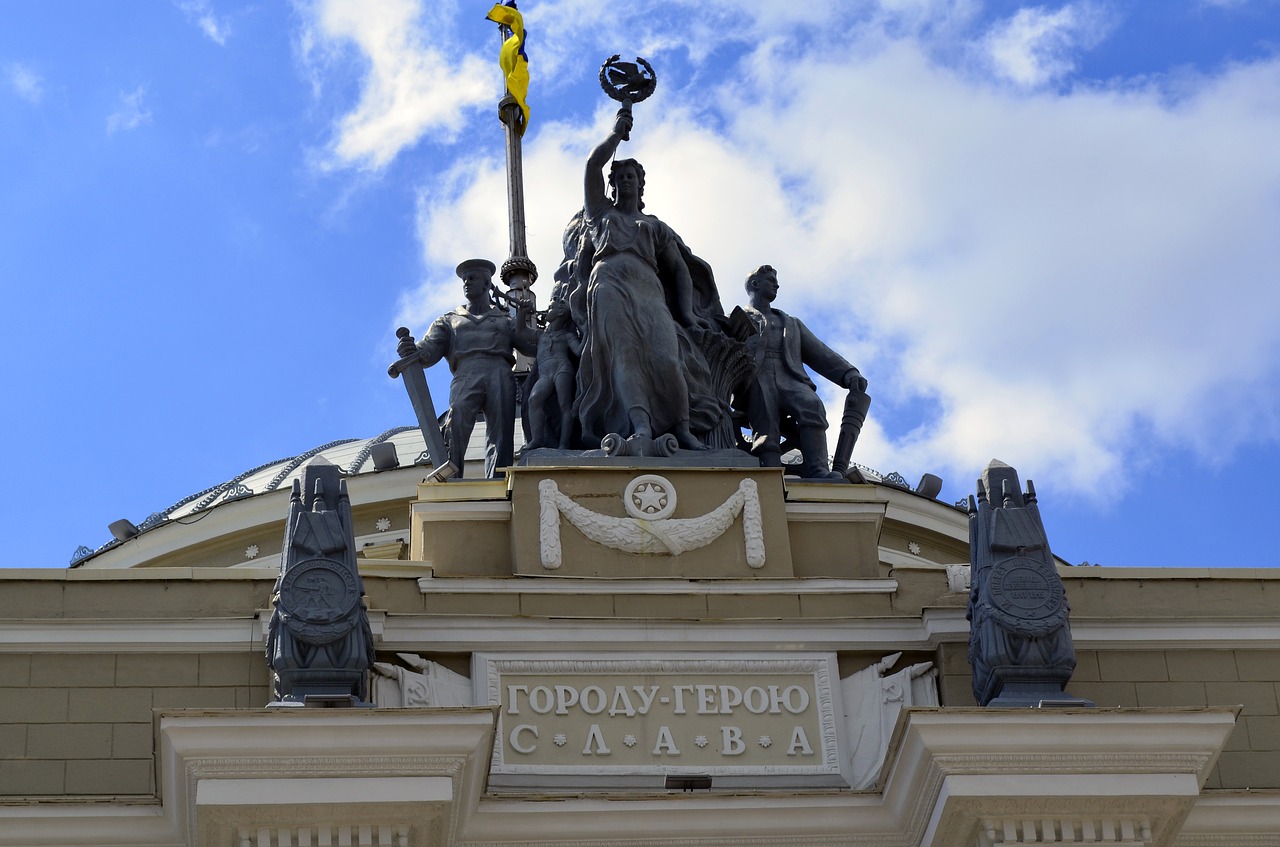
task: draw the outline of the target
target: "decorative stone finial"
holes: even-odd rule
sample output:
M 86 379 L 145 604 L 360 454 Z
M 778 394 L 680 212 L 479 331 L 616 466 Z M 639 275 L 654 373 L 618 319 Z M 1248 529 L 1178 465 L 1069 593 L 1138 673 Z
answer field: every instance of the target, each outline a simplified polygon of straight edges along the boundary
M 304 467 L 301 481 L 294 481 L 287 519 L 281 571 L 272 596 L 274 608 L 268 631 L 267 660 L 274 674 L 274 706 L 302 706 L 311 704 L 367 706 L 367 677 L 374 660 L 373 638 L 363 603 L 363 586 L 357 567 L 350 502 L 340 469 L 319 456 Z
M 1064 693 L 1076 663 L 1069 623 L 1069 608 L 1040 517 L 1032 482 L 1023 496 L 1015 468 L 993 459 L 977 484 L 977 499 L 970 498 L 971 584 L 968 616 L 971 622 L 969 657 L 973 670 L 973 692 L 980 705 L 998 707 L 1034 707 L 1043 703 L 1093 705 Z

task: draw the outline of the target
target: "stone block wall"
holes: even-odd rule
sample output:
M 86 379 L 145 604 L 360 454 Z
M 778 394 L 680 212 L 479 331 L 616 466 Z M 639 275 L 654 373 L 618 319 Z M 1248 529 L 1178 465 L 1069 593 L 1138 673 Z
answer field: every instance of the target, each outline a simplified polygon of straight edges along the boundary
M 243 708 L 264 706 L 270 700 L 267 666 L 259 651 L 239 653 L 69 654 L 0 654 L 0 796 L 151 795 L 155 793 L 153 709 L 184 708 Z
M 1093 701 L 1097 706 L 1202 708 L 1208 706 L 1239 705 L 1244 708 L 1219 762 L 1206 783 L 1206 788 L 1237 789 L 1280 789 L 1280 649 L 1241 649 L 1237 650 L 1123 650 L 1077 651 L 1077 669 L 1068 690 L 1070 694 Z M 975 706 L 965 644 L 949 644 L 939 648 L 940 695 L 943 706 Z

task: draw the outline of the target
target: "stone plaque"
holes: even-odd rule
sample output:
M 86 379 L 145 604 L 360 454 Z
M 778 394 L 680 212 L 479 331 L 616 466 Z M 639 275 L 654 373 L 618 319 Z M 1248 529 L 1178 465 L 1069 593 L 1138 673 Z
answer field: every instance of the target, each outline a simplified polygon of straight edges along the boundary
M 592 787 L 639 786 L 662 789 L 665 775 L 710 774 L 715 786 L 786 785 L 845 785 L 840 749 L 843 720 L 835 658 L 833 654 L 791 654 L 767 658 L 739 654 L 597 655 L 475 654 L 473 672 L 477 702 L 501 707 L 490 779 L 494 784 L 518 785 L 525 782 Z

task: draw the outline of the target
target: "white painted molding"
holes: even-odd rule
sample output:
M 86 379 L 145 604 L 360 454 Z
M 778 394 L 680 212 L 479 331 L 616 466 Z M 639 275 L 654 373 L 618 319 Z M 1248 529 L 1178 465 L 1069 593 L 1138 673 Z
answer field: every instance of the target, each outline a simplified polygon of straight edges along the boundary
M 726 651 L 759 651 L 766 654 L 786 650 L 825 651 L 876 651 L 933 649 L 938 643 L 967 641 L 969 629 L 962 609 L 929 610 L 923 618 L 890 618 L 835 620 L 823 619 L 779 621 L 657 621 L 653 620 L 537 619 L 508 617 L 399 615 L 388 616 L 383 636 L 382 649 L 417 650 L 426 645 L 443 652 L 474 652 L 514 650 L 543 651 L 647 651 L 652 650 L 705 651 L 707 644 L 716 644 Z
M 1205 793 L 1195 804 L 1175 842 L 1176 847 L 1278 847 L 1280 843 L 1280 790 L 1263 790 L 1259 791 L 1229 792 L 1224 791 Z
M 262 829 L 302 830 L 321 820 L 349 830 L 405 827 L 408 847 L 454 842 L 460 818 L 482 795 L 496 715 L 492 709 L 297 709 L 167 712 L 157 717 L 159 778 L 167 812 L 188 845 L 227 844 L 240 832 Z
M 620 619 L 533 619 L 506 617 L 392 614 L 372 609 L 368 615 L 379 648 L 412 652 L 427 649 L 449 652 L 528 650 L 590 650 L 703 649 L 714 642 L 729 650 L 777 651 L 779 643 L 798 650 L 866 650 L 870 651 L 931 650 L 943 643 L 966 643 L 970 630 L 963 607 L 927 608 L 920 618 L 793 619 L 782 621 L 647 621 Z M 0 653 L 217 652 L 260 651 L 270 611 L 260 610 L 255 616 L 215 619 L 49 619 L 0 621 Z M 1071 618 L 1076 649 L 1280 649 L 1280 620 L 1095 620 Z M 630 588 L 594 582 L 538 579 L 493 581 L 523 584 L 514 593 L 607 593 L 770 594 L 769 580 L 682 583 L 683 593 L 659 580 Z M 876 581 L 852 580 L 823 590 L 820 580 L 804 580 L 818 593 L 880 593 L 890 589 Z M 457 593 L 484 592 L 484 580 L 421 579 L 424 592 L 443 590 L 446 582 L 463 586 Z M 792 589 L 782 593 L 808 593 Z
M 107 620 L 73 619 L 9 620 L 0 622 L 0 652 L 73 653 L 138 652 L 235 652 L 261 649 L 260 623 L 254 615 L 242 617 L 219 619 L 183 619 L 163 620 L 111 619 Z
M 226 845 L 263 825 L 299 832 L 332 809 L 343 826 L 409 825 L 407 844 L 507 847 L 555 844 L 564 847 L 802 847 L 973 847 L 979 829 L 986 821 L 1065 819 L 1148 821 L 1155 844 L 1172 843 L 1184 818 L 1188 822 L 1177 847 L 1274 847 L 1280 815 L 1280 794 L 1200 795 L 1199 787 L 1234 725 L 1235 709 L 1066 709 L 1062 710 L 906 709 L 897 728 L 883 791 L 783 791 L 736 793 L 631 792 L 611 795 L 483 795 L 484 771 L 494 728 L 489 710 L 313 710 L 165 713 L 159 717 L 161 804 L 124 806 L 103 802 L 0 805 L 0 847 L 193 847 L 197 843 Z M 288 788 L 297 808 L 247 800 L 264 799 L 224 780 L 253 780 L 259 789 L 310 778 L 343 780 L 357 798 L 378 797 L 382 802 L 326 806 Z M 385 779 L 397 779 L 397 797 L 379 793 Z M 202 782 L 211 786 L 200 803 Z
M 412 503 L 411 510 L 413 515 L 426 522 L 481 521 L 510 521 L 512 513 L 512 503 L 507 500 L 487 500 L 458 502 L 436 501 L 424 501 Z
M 419 587 L 423 594 L 535 594 L 570 595 L 627 594 L 662 595 L 786 595 L 891 594 L 898 590 L 898 581 L 893 579 L 715 579 L 694 581 L 679 579 L 595 579 L 543 576 L 534 577 L 494 578 L 449 578 L 427 577 L 419 579 Z
M 884 514 L 884 505 L 879 503 L 832 502 L 786 501 L 785 512 L 788 521 L 821 522 L 841 522 L 874 523 L 881 521 Z
M 927 499 L 915 494 L 894 489 L 890 486 L 881 486 L 888 496 L 888 503 L 885 509 L 886 519 L 933 531 L 957 541 L 968 543 L 969 527 L 967 514 L 939 501 Z
M 1135 619 L 1128 620 L 1083 618 L 1072 615 L 1070 622 L 1076 649 L 1166 649 L 1174 646 L 1180 649 L 1274 649 L 1280 646 L 1280 620 L 1274 617 L 1262 619 L 1198 619 L 1190 617 L 1151 620 Z
M 878 550 L 878 556 L 880 564 L 894 568 L 909 568 L 919 570 L 939 570 L 943 567 L 950 567 L 923 557 L 881 546 Z
M 0 652 L 65 653 L 151 652 L 163 653 L 260 651 L 266 640 L 272 610 L 259 609 L 251 616 L 228 618 L 144 619 L 53 619 L 0 621 Z M 387 615 L 383 611 L 371 610 L 367 614 L 375 640 L 381 640 Z

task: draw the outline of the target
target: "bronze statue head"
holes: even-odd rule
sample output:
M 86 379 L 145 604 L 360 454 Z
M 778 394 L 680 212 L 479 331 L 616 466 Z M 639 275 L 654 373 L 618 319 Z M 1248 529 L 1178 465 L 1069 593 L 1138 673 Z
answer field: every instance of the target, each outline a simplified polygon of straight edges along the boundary
M 636 159 L 630 159 L 615 160 L 610 169 L 608 180 L 612 193 L 612 198 L 616 205 L 617 199 L 617 174 L 624 169 L 631 169 L 638 178 L 638 208 L 643 210 L 644 206 L 643 197 L 645 182 L 645 169 Z
M 749 295 L 755 289 L 757 280 L 766 277 L 770 277 L 774 282 L 775 290 L 777 282 L 777 272 L 772 266 L 766 264 L 759 267 L 749 273 L 746 279 L 744 286 Z

